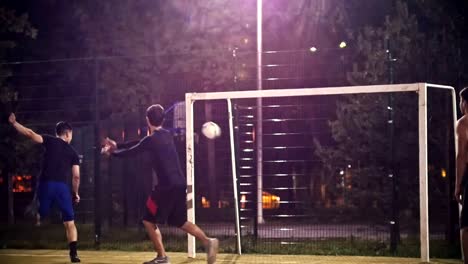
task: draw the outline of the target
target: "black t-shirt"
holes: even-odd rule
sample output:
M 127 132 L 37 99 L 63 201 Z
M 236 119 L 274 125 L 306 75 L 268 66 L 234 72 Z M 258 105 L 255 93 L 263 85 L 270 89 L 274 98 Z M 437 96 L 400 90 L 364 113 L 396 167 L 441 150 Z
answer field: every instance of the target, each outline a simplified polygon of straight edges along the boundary
M 180 164 L 179 159 L 173 139 L 172 133 L 164 129 L 154 131 L 152 135 L 145 137 L 139 141 L 133 141 L 131 142 L 118 144 L 118 149 L 114 153 L 115 156 L 133 156 L 139 153 L 146 152 L 150 152 L 151 164 L 152 168 L 156 172 L 158 179 L 158 186 L 163 187 L 186 186 L 185 178 L 183 175 Z
M 60 138 L 48 135 L 41 135 L 43 139 L 42 145 L 44 146 L 45 150 L 42 163 L 42 169 L 40 179 L 40 181 L 54 181 L 67 182 L 71 175 L 71 169 L 73 165 L 79 165 L 79 157 L 77 153 L 73 147 L 69 144 Z

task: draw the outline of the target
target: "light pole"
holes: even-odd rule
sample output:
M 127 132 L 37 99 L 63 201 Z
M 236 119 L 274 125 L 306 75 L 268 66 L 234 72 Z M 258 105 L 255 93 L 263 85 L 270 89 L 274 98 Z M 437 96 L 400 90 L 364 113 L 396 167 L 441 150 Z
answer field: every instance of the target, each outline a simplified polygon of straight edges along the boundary
M 257 127 L 256 131 L 257 165 L 257 194 L 256 213 L 257 211 L 256 220 L 257 223 L 264 223 L 263 214 L 262 193 L 263 195 L 263 131 L 262 102 L 262 98 L 257 98 Z M 257 90 L 262 90 L 262 51 L 263 53 L 262 44 L 262 14 L 263 0 L 257 0 Z

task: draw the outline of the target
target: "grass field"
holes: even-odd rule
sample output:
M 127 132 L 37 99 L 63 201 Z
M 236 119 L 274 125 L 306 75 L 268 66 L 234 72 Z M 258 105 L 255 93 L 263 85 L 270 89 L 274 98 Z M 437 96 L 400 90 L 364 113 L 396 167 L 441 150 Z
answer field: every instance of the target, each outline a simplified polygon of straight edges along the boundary
M 387 244 L 377 241 L 343 240 L 334 239 L 307 241 L 292 245 L 284 245 L 278 240 L 255 241 L 248 237 L 243 237 L 243 249 L 244 255 L 240 256 L 230 253 L 235 252 L 235 239 L 231 237 L 219 237 L 222 245 L 217 263 L 248 263 L 327 264 L 345 263 L 382 264 L 419 264 L 419 243 L 415 240 L 405 240 L 400 243 L 396 256 L 391 254 Z M 62 225 L 47 225 L 39 228 L 24 224 L 9 226 L 0 226 L 0 264 L 9 263 L 25 264 L 34 263 L 70 263 Z M 114 263 L 142 263 L 153 258 L 152 247 L 144 232 L 135 228 L 117 228 L 106 230 L 103 235 L 100 246 L 100 250 L 96 250 L 93 238 L 93 227 L 89 225 L 79 225 L 79 252 L 83 263 L 109 264 Z M 170 251 L 171 263 L 197 264 L 206 263 L 205 254 L 200 252 L 195 259 L 189 259 L 184 252 L 187 247 L 186 236 L 174 235 L 164 235 L 166 249 Z M 431 241 L 431 263 L 442 264 L 458 264 L 462 262 L 454 259 L 459 258 L 459 247 L 451 245 L 444 241 Z M 200 243 L 198 243 L 198 252 L 204 251 Z
M 419 243 L 417 239 L 406 239 L 401 242 L 395 255 L 390 252 L 388 241 L 365 241 L 357 239 L 342 239 L 302 240 L 295 244 L 284 244 L 281 239 L 262 239 L 257 241 L 251 237 L 243 237 L 242 247 L 245 254 L 267 254 L 339 256 L 381 256 L 409 258 L 417 258 L 419 254 Z M 39 228 L 26 224 L 17 224 L 12 226 L 0 225 L 0 249 L 39 249 L 62 250 L 67 248 L 63 227 L 59 224 L 47 225 Z M 152 250 L 151 244 L 143 231 L 136 228 L 117 228 L 106 229 L 103 233 L 99 250 L 105 251 L 110 250 L 136 252 L 147 252 Z M 460 247 L 443 240 L 431 240 L 430 247 L 431 258 L 448 259 L 460 259 Z M 79 225 L 79 250 L 95 250 L 93 225 Z M 187 248 L 187 240 L 185 235 L 168 235 L 163 232 L 164 242 L 167 250 L 173 252 L 184 252 Z M 236 242 L 234 237 L 225 237 L 219 237 L 221 243 L 220 252 L 228 254 L 236 252 L 235 247 Z M 203 251 L 202 245 L 198 243 L 198 250 Z
M 219 254 L 217 264 L 238 263 L 252 264 L 250 263 L 269 264 L 277 263 L 292 264 L 336 264 L 340 263 L 353 264 L 419 264 L 421 260 L 414 258 L 369 257 L 343 256 L 318 256 L 296 255 L 262 255 L 248 254 L 240 256 L 231 254 Z M 32 263 L 43 264 L 69 263 L 68 252 L 64 250 L 0 250 L 0 263 L 5 264 L 28 264 Z M 126 264 L 141 263 L 150 259 L 155 255 L 151 252 L 104 251 L 79 251 L 82 263 L 105 264 Z M 186 253 L 169 253 L 172 264 L 199 264 L 206 263 L 205 254 L 199 253 L 195 259 L 187 258 Z M 447 260 L 433 259 L 430 263 L 439 264 L 460 264 L 462 261 L 454 260 Z

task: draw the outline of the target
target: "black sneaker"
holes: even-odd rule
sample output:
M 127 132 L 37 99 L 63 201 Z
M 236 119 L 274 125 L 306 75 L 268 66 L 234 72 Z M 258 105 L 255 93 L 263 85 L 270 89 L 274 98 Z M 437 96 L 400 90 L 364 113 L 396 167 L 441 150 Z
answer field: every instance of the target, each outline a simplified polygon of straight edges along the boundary
M 81 262 L 80 258 L 76 255 L 72 255 L 71 254 L 70 259 L 72 263 L 77 263 Z

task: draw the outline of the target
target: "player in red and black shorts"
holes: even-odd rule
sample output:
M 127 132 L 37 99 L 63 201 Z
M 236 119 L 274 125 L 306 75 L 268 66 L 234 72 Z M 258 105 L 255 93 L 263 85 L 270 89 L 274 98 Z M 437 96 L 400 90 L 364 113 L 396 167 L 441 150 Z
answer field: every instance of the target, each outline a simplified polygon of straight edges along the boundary
M 186 193 L 186 182 L 180 164 L 173 139 L 173 135 L 168 131 L 162 128 L 165 116 L 164 108 L 160 105 L 152 105 L 147 109 L 146 116 L 148 126 L 150 130 L 151 134 L 140 140 L 126 143 L 118 144 L 114 141 L 108 138 L 106 140 L 104 151 L 118 157 L 133 156 L 139 153 L 146 152 L 150 154 L 152 167 L 158 178 L 158 184 L 153 190 L 146 202 L 146 211 L 143 219 L 143 223 L 157 253 L 156 258 L 144 264 L 169 263 L 169 259 L 166 254 L 162 240 L 162 236 L 156 224 L 167 224 L 178 227 L 190 234 L 201 240 L 207 249 L 208 258 L 207 259 L 210 264 L 215 263 L 219 243 L 217 239 L 207 237 L 205 233 L 196 225 L 187 220 Z

